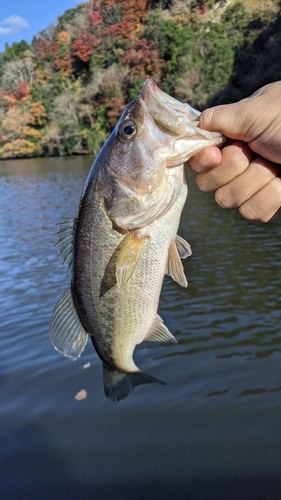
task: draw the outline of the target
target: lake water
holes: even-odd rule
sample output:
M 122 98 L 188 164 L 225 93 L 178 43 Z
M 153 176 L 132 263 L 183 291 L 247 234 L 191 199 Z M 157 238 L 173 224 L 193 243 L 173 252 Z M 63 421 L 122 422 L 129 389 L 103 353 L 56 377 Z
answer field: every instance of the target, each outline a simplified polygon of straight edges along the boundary
M 234 211 L 225 211 L 216 206 L 212 196 L 200 193 L 189 174 L 189 195 L 181 222 L 180 233 L 192 245 L 193 255 L 184 262 L 189 287 L 185 290 L 170 279 L 165 279 L 158 312 L 178 341 L 176 345 L 144 343 L 136 350 L 135 363 L 145 371 L 167 382 L 167 387 L 154 384 L 137 387 L 129 397 L 120 404 L 110 402 L 104 397 L 101 363 L 90 342 L 79 360 L 70 362 L 54 350 L 48 339 L 49 324 L 54 306 L 68 284 L 70 276 L 58 255 L 55 241 L 56 223 L 67 217 L 75 217 L 83 184 L 92 161 L 91 156 L 7 161 L 0 161 L 0 288 L 0 497 L 5 500 L 58 499 L 164 500 L 169 499 L 206 500 L 281 499 L 281 300 L 280 287 L 281 221 L 264 225 L 245 221 Z M 83 389 L 87 390 L 87 399 L 76 401 L 75 394 Z

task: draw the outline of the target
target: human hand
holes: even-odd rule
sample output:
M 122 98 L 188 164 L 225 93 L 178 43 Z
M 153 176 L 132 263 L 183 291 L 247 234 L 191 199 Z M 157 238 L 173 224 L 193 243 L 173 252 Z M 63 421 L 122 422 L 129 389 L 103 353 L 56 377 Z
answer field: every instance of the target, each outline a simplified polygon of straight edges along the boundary
M 232 138 L 232 143 L 220 149 L 213 147 L 207 148 L 189 160 L 188 165 L 196 173 L 195 180 L 199 188 L 203 191 L 216 191 L 215 198 L 218 204 L 224 208 L 231 208 L 238 207 L 242 216 L 250 220 L 259 220 L 265 222 L 280 215 L 281 197 L 281 180 L 278 176 L 281 172 L 281 82 L 277 82 L 264 87 L 248 98 L 234 104 L 220 106 L 206 110 L 200 116 L 199 126 L 210 131 L 220 131 L 227 137 Z

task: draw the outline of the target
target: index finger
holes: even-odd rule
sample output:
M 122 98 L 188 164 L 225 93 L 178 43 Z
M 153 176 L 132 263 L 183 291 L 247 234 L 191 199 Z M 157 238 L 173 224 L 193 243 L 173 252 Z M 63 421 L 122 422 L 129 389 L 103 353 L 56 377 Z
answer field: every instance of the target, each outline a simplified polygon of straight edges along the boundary
M 206 148 L 202 151 L 196 155 L 190 158 L 187 163 L 191 169 L 196 173 L 202 173 L 207 172 L 216 166 L 220 164 L 222 157 L 220 149 L 216 147 L 212 146 Z

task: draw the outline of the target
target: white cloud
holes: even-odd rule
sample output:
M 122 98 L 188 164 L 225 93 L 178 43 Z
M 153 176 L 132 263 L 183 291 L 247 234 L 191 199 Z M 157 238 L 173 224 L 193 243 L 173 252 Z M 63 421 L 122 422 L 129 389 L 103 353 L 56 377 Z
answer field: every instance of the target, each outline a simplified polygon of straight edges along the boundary
M 19 33 L 22 29 L 27 28 L 29 28 L 28 22 L 22 17 L 17 15 L 13 15 L 0 22 L 0 35 L 6 35 L 15 34 Z

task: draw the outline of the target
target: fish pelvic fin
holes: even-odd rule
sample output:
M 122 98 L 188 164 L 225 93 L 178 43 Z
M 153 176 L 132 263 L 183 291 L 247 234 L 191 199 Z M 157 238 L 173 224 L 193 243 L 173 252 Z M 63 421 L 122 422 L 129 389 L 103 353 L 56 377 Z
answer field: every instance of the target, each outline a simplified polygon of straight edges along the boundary
M 192 251 L 190 246 L 189 243 L 180 236 L 178 235 L 176 235 L 175 241 L 176 247 L 178 251 L 179 255 L 181 259 L 184 259 L 192 255 Z
M 109 399 L 120 402 L 124 399 L 133 391 L 134 387 L 144 384 L 153 383 L 158 383 L 162 385 L 167 385 L 166 383 L 144 372 L 139 371 L 135 372 L 124 372 L 109 368 L 105 365 L 103 365 L 103 374 L 104 388 L 105 396 Z
M 71 291 L 71 284 L 69 286 L 55 307 L 51 321 L 49 338 L 55 349 L 69 359 L 76 360 L 81 354 L 84 349 L 88 339 L 88 334 L 82 325 L 80 321 L 74 306 Z
M 183 287 L 187 287 L 188 285 L 184 272 L 183 266 L 180 258 L 186 258 L 191 253 L 189 245 L 181 237 L 177 237 L 176 241 L 173 241 L 170 245 L 168 252 L 168 263 L 166 273 L 174 279 L 178 283 Z M 183 245 L 183 241 L 185 244 L 187 245 Z

